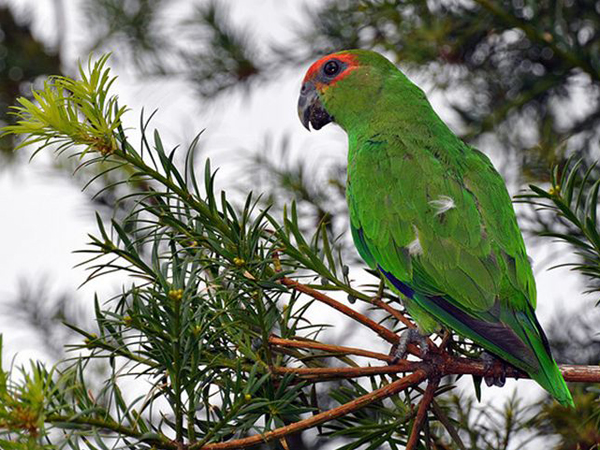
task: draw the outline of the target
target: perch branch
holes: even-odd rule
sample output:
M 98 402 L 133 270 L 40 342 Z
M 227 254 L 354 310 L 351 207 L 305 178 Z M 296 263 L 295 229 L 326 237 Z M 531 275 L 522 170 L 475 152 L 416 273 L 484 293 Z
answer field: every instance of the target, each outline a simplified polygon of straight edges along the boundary
M 511 366 L 498 364 L 489 369 L 480 361 L 463 357 L 456 357 L 446 353 L 446 347 L 451 335 L 446 334 L 439 348 L 430 342 L 434 349 L 423 361 L 401 360 L 392 365 L 360 367 L 293 368 L 276 366 L 271 368 L 272 373 L 280 375 L 293 374 L 313 382 L 408 372 L 412 373 L 368 394 L 362 396 L 336 408 L 322 412 L 311 417 L 259 435 L 223 442 L 205 444 L 201 442 L 189 445 L 188 450 L 218 450 L 241 449 L 268 442 L 281 439 L 288 435 L 308 429 L 349 414 L 374 402 L 388 397 L 428 379 L 430 380 L 418 408 L 407 449 L 414 449 L 429 408 L 433 403 L 433 397 L 442 376 L 453 374 L 469 374 L 483 376 L 498 376 L 502 370 L 506 377 L 519 378 L 528 378 L 527 374 Z M 281 283 L 297 291 L 310 296 L 373 330 L 387 341 L 393 344 L 398 343 L 398 336 L 380 324 L 317 290 L 284 276 Z M 389 362 L 392 358 L 383 354 L 356 348 L 331 345 L 313 341 L 283 339 L 272 335 L 268 342 L 274 346 L 320 350 L 328 352 L 361 356 Z M 560 369 L 566 381 L 577 382 L 600 382 L 600 366 L 584 366 L 560 365 Z M 373 304 L 387 311 L 407 326 L 406 319 L 402 314 L 380 300 L 374 299 Z M 416 347 L 412 346 L 412 352 L 420 353 Z M 449 422 L 446 426 L 453 430 Z
M 292 373 L 304 378 L 310 379 L 325 380 L 347 378 L 355 378 L 367 376 L 391 374 L 406 372 L 412 372 L 416 370 L 426 370 L 430 372 L 435 372 L 438 376 L 455 375 L 499 376 L 503 370 L 507 378 L 520 378 L 529 379 L 529 375 L 510 365 L 497 364 L 488 370 L 482 361 L 460 357 L 453 357 L 447 354 L 443 354 L 421 362 L 402 360 L 393 365 L 360 367 L 307 368 L 275 367 L 271 368 L 275 373 L 284 375 Z M 600 366 L 558 365 L 565 380 L 569 382 L 600 382 Z

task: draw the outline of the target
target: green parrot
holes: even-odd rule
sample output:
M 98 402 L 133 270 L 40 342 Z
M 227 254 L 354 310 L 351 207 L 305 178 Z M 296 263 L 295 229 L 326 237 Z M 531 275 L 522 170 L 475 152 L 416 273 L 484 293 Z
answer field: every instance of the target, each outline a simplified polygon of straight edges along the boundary
M 536 299 L 535 281 L 511 200 L 502 178 L 485 155 L 461 141 L 436 114 L 422 90 L 414 84 L 389 60 L 374 51 L 350 50 L 324 56 L 310 67 L 303 81 L 297 111 L 305 127 L 318 129 L 333 121 L 346 131 L 349 142 L 347 180 L 347 196 L 352 237 L 360 255 L 371 268 L 379 270 L 391 287 L 401 293 L 407 309 L 425 335 L 438 331 L 442 325 L 475 342 L 491 353 L 526 372 L 563 405 L 573 405 L 572 397 L 553 357 L 546 337 L 535 315 Z

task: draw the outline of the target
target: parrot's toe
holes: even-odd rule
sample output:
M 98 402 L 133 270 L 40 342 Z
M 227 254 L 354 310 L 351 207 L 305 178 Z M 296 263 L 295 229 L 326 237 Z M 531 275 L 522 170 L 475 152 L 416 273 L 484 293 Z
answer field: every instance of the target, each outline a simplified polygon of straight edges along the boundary
M 426 355 L 428 348 L 426 337 L 421 334 L 417 329 L 411 328 L 401 334 L 397 346 L 393 347 L 390 354 L 393 358 L 391 364 L 396 364 L 400 359 L 405 359 L 408 349 L 408 345 L 412 343 L 420 347 L 422 358 Z
M 494 373 L 493 375 L 483 377 L 488 387 L 493 386 L 504 387 L 506 380 L 506 371 L 505 364 L 499 359 L 492 354 L 485 351 L 481 354 L 481 358 L 484 364 L 486 372 Z M 500 367 L 500 372 L 496 373 L 494 366 L 498 364 Z

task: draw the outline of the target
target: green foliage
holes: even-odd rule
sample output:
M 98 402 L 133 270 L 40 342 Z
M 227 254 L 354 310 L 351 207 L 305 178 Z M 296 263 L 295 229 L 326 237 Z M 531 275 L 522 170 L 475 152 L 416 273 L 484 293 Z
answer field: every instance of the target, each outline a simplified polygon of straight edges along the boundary
M 27 449 L 43 448 L 38 443 L 37 439 L 44 430 L 44 426 L 47 404 L 47 398 L 53 388 L 52 378 L 53 374 L 45 369 L 43 365 L 32 362 L 29 370 L 20 369 L 20 375 L 22 379 L 20 383 L 16 383 L 10 373 L 0 367 L 0 430 L 6 430 L 10 432 L 16 432 L 22 439 L 17 443 L 2 439 L 7 432 L 0 431 L 0 447 L 4 448 Z M 0 357 L 2 348 L 2 340 L 0 335 Z
M 474 142 L 489 131 L 500 137 L 502 151 L 518 163 L 522 174 L 533 179 L 548 179 L 550 166 L 562 162 L 576 147 L 589 162 L 597 146 L 600 117 L 600 56 L 599 46 L 600 20 L 595 2 L 583 1 L 561 2 L 517 2 L 510 0 L 477 0 L 470 2 L 409 0 L 401 2 L 386 0 L 330 0 L 307 6 L 301 20 L 289 26 L 295 33 L 294 38 L 285 42 L 275 39 L 260 43 L 247 31 L 253 24 L 233 23 L 224 2 L 211 2 L 175 25 L 185 38 L 177 42 L 163 39 L 166 33 L 155 18 L 168 7 L 168 1 L 122 2 L 91 2 L 95 26 L 111 30 L 112 35 L 124 34 L 129 37 L 124 45 L 106 45 L 102 48 L 136 54 L 152 53 L 158 75 L 168 73 L 177 61 L 186 67 L 184 76 L 195 84 L 202 99 L 212 98 L 234 89 L 251 87 L 253 82 L 273 80 L 288 67 L 309 62 L 317 56 L 342 49 L 361 48 L 383 51 L 405 68 L 413 69 L 444 93 L 460 121 L 463 138 Z M 567 116 L 564 112 L 575 106 L 579 114 Z M 272 50 L 261 55 L 261 44 Z
M 117 142 L 114 134 L 126 109 L 117 107 L 117 100 L 115 96 L 107 97 L 107 93 L 115 79 L 110 77 L 109 70 L 103 70 L 109 54 L 99 59 L 91 68 L 91 59 L 88 68 L 89 76 L 80 68 L 81 81 L 77 82 L 67 77 L 54 76 L 45 82 L 43 90 L 33 91 L 33 96 L 38 105 L 23 97 L 17 99 L 20 105 L 13 108 L 18 123 L 4 128 L 4 135 L 19 134 L 27 136 L 17 148 L 39 143 L 38 151 L 50 145 L 59 145 L 58 151 L 62 152 L 76 145 L 88 145 L 91 151 L 96 151 L 103 155 L 108 155 L 114 152 L 117 147 Z
M 205 99 L 211 99 L 226 91 L 236 88 L 248 88 L 250 81 L 254 81 L 261 65 L 257 50 L 249 44 L 249 31 L 230 26 L 228 13 L 222 3 L 211 0 L 207 4 L 197 8 L 190 20 L 183 24 L 189 31 L 193 39 L 207 44 L 200 49 L 192 48 L 181 53 L 187 67 L 194 68 L 189 75 L 196 88 L 199 95 Z
M 328 234 L 333 239 L 332 246 L 342 252 L 346 260 L 356 259 L 357 256 L 350 238 L 345 232 L 348 228 L 348 213 L 345 190 L 345 159 L 327 158 L 320 158 L 316 161 L 310 161 L 303 157 L 294 156 L 293 144 L 288 137 L 284 137 L 278 144 L 273 144 L 270 139 L 265 139 L 264 147 L 249 158 L 240 174 L 240 178 L 244 179 L 248 173 L 252 174 L 247 184 L 264 192 L 260 201 L 272 211 L 282 211 L 290 198 L 295 202 L 300 215 L 303 219 L 300 224 L 300 228 L 307 233 L 324 225 Z
M 41 143 L 40 148 L 58 144 L 57 151 L 62 152 L 72 146 L 85 144 L 86 148 L 78 152 L 81 157 L 88 151 L 101 154 L 82 164 L 90 164 L 96 161 L 111 162 L 110 171 L 127 162 L 137 169 L 130 178 L 159 183 L 149 191 L 137 193 L 136 208 L 120 223 L 113 221 L 109 231 L 98 216 L 99 236 L 92 236 L 88 266 L 92 271 L 89 279 L 117 270 L 128 272 L 141 281 L 102 307 L 96 301 L 96 322 L 99 328 L 98 334 L 76 329 L 86 340 L 81 350 L 90 350 L 77 364 L 97 358 L 110 358 L 112 374 L 92 403 L 109 404 L 111 408 L 94 408 L 89 400 L 75 399 L 55 410 L 48 420 L 56 427 L 74 415 L 85 424 L 83 435 L 96 424 L 122 434 L 169 447 L 168 430 L 174 431 L 176 439 L 203 442 L 224 439 L 236 433 L 243 434 L 257 427 L 257 422 L 267 413 L 266 428 L 281 425 L 284 420 L 293 420 L 308 409 L 298 399 L 302 385 L 287 390 L 291 378 L 279 379 L 275 388 L 266 369 L 282 356 L 273 356 L 266 344 L 271 330 L 279 329 L 287 335 L 294 335 L 301 323 L 294 309 L 295 297 L 288 300 L 289 314 L 279 315 L 278 303 L 286 291 L 273 281 L 278 277 L 272 267 L 273 240 L 265 231 L 267 223 L 264 213 L 255 214 L 251 196 L 239 215 L 222 195 L 218 200 L 213 191 L 214 176 L 207 163 L 204 196 L 193 171 L 192 148 L 183 174 L 173 164 L 174 152 L 166 153 L 156 132 L 153 148 L 144 138 L 142 150 L 152 159 L 154 167 L 147 166 L 142 156 L 127 141 L 119 121 L 125 109 L 116 107 L 116 99 L 106 94 L 112 83 L 103 57 L 79 81 L 63 78 L 53 78 L 42 91 L 34 94 L 41 106 L 22 100 L 17 125 L 4 129 L 10 133 L 30 133 L 22 144 Z M 151 425 L 157 413 L 152 410 L 154 402 L 139 396 L 129 405 L 122 396 L 121 379 L 136 374 L 152 379 L 148 398 L 163 397 L 172 409 L 173 420 L 159 420 L 159 426 Z M 124 230 L 132 224 L 137 231 L 134 236 Z M 196 411 L 204 411 L 201 419 L 195 419 Z
M 84 15 L 83 19 L 91 33 L 92 41 L 89 47 L 90 51 L 104 50 L 111 48 L 132 59 L 141 69 L 162 72 L 165 66 L 161 53 L 168 49 L 166 39 L 159 31 L 160 20 L 164 9 L 165 0 L 142 0 L 138 1 L 126 0 L 85 0 L 82 4 Z
M 316 338 L 324 326 L 313 322 L 308 314 L 312 302 L 306 302 L 277 282 L 284 275 L 295 273 L 328 280 L 328 289 L 345 291 L 358 299 L 368 300 L 370 296 L 352 289 L 340 258 L 334 256 L 325 227 L 320 227 L 312 239 L 304 238 L 295 205 L 285 212 L 282 225 L 258 206 L 251 193 L 237 210 L 223 194 L 214 193 L 214 173 L 206 161 L 203 180 L 196 178 L 193 143 L 186 151 L 182 170 L 175 163 L 176 149 L 167 152 L 157 131 L 149 141 L 146 122 L 142 121 L 143 137 L 139 151 L 130 144 L 120 121 L 126 108 L 119 108 L 108 90 L 112 83 L 104 57 L 83 71 L 80 81 L 59 77 L 50 79 L 34 96 L 40 104 L 20 100 L 17 125 L 4 128 L 4 132 L 26 136 L 22 145 L 33 144 L 63 153 L 71 148 L 83 167 L 102 165 L 101 175 L 127 167 L 129 176 L 115 183 L 147 187 L 126 194 L 134 208 L 128 214 L 107 223 L 97 216 L 98 232 L 90 237 L 90 246 L 81 252 L 89 257 L 83 264 L 91 270 L 87 281 L 115 271 L 132 275 L 132 283 L 110 300 L 95 299 L 95 331 L 69 324 L 84 340 L 70 348 L 73 356 L 49 372 L 37 365 L 12 391 L 37 393 L 30 402 L 24 394 L 6 396 L 1 405 L 11 416 L 16 408 L 26 408 L 26 418 L 3 423 L 4 431 L 19 442 L 55 443 L 56 429 L 66 433 L 62 439 L 70 445 L 81 443 L 92 449 L 108 437 L 118 442 L 169 449 L 176 447 L 173 441 L 190 443 L 190 448 L 200 448 L 203 444 L 260 433 L 291 423 L 317 408 L 308 391 L 318 380 L 301 380 L 289 374 L 278 375 L 272 368 L 299 364 L 309 367 L 322 367 L 329 355 L 303 351 L 275 351 L 268 341 L 272 333 L 284 338 Z M 108 361 L 109 372 L 99 387 L 89 379 L 92 366 Z M 386 414 L 405 417 L 408 410 L 399 399 Z M 358 383 L 349 383 L 344 395 L 359 396 L 365 391 Z M 374 389 L 388 384 L 387 378 L 372 381 Z M 341 357 L 343 364 L 355 366 L 353 359 Z M 332 395 L 333 402 L 344 400 Z
M 595 450 L 600 442 L 600 420 L 599 411 L 600 393 L 597 386 L 587 387 L 583 385 L 577 385 L 572 391 L 576 407 L 575 411 L 567 411 L 559 405 L 547 403 L 543 406 L 541 413 L 538 417 L 538 428 L 542 433 L 549 431 L 559 436 L 559 441 L 556 448 L 561 449 L 578 449 L 576 448 Z
M 588 292 L 600 292 L 600 286 L 597 282 L 600 278 L 600 237 L 597 218 L 598 196 L 600 189 L 600 175 L 595 163 L 584 169 L 584 160 L 569 159 L 563 166 L 557 167 L 553 170 L 550 190 L 546 190 L 534 185 L 530 185 L 532 192 L 518 196 L 521 201 L 534 205 L 540 212 L 549 212 L 552 218 L 560 221 L 562 228 L 557 230 L 556 224 L 550 229 L 544 229 L 538 232 L 541 236 L 550 237 L 569 244 L 574 250 L 580 261 L 558 265 L 554 267 L 570 267 L 587 277 L 589 281 L 589 287 Z
M 523 405 L 516 395 L 505 400 L 501 406 L 494 404 L 477 405 L 472 397 L 464 397 L 452 395 L 439 401 L 443 406 L 450 408 L 453 413 L 453 421 L 464 443 L 464 448 L 472 450 L 504 450 L 515 448 L 514 443 L 518 442 L 519 448 L 529 448 L 529 444 L 544 434 L 535 430 L 538 421 L 536 408 L 530 405 Z M 546 435 L 552 433 L 551 429 L 545 430 Z

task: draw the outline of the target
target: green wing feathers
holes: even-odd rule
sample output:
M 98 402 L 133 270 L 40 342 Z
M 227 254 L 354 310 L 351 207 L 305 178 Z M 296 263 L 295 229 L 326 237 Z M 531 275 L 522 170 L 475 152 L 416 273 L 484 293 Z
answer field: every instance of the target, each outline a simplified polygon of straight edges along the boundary
M 451 328 L 528 373 L 563 404 L 572 404 L 572 399 L 556 364 L 552 358 L 545 336 L 534 315 L 536 300 L 535 282 L 509 195 L 503 180 L 483 154 L 462 144 L 460 151 L 461 165 L 451 167 L 450 155 L 440 156 L 433 148 L 409 142 L 407 137 L 379 135 L 375 138 L 351 143 L 348 173 L 348 197 L 353 237 L 359 252 L 369 266 L 382 270 L 396 289 L 408 294 L 407 307 L 422 328 L 432 332 L 432 323 L 439 322 Z

